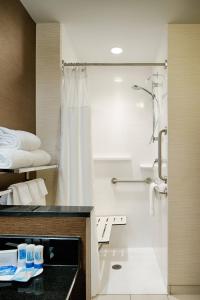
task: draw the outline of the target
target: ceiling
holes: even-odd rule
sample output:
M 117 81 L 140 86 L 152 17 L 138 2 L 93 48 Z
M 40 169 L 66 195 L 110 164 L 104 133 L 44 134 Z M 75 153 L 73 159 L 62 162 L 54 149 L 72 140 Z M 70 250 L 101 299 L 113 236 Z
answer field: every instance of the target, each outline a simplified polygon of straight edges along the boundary
M 166 41 L 167 37 L 167 23 L 200 23 L 200 0 L 41 0 L 20 0 L 36 23 L 51 22 L 60 22 L 64 24 L 65 28 L 79 61 L 95 62 L 104 61 L 133 61 L 150 62 L 155 61 L 162 41 Z M 110 52 L 110 48 L 116 46 L 122 47 L 124 51 L 120 56 L 115 57 Z

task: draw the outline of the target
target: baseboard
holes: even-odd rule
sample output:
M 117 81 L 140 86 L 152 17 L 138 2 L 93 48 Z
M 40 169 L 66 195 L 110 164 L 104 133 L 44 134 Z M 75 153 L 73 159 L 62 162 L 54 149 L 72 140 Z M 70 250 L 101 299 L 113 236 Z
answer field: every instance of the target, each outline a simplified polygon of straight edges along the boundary
M 170 285 L 172 286 L 168 286 L 168 294 L 171 295 L 193 295 L 200 294 L 200 285 L 187 285 L 189 286 L 183 285 Z

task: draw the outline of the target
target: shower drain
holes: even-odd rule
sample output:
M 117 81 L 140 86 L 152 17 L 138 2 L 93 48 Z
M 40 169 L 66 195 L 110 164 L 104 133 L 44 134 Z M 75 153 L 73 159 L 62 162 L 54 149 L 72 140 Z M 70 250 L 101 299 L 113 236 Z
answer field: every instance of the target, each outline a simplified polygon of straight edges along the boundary
M 116 264 L 112 266 L 112 269 L 117 270 L 121 269 L 123 267 L 121 265 L 117 264 Z

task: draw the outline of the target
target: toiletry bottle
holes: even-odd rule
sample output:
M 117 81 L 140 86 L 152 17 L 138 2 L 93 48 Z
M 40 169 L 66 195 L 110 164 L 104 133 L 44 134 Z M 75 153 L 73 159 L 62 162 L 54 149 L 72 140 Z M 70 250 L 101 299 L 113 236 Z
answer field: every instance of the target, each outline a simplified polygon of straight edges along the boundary
M 18 247 L 18 267 L 22 267 L 22 268 L 26 266 L 26 250 L 27 244 L 25 243 L 21 243 L 23 244 L 19 244 Z
M 43 266 L 43 252 L 44 246 L 40 245 L 36 245 L 35 247 L 34 245 L 34 268 L 39 269 L 41 269 Z
M 34 246 L 36 245 L 32 244 L 28 244 L 30 245 L 27 245 L 26 250 L 26 268 L 28 269 L 33 267 L 34 265 Z

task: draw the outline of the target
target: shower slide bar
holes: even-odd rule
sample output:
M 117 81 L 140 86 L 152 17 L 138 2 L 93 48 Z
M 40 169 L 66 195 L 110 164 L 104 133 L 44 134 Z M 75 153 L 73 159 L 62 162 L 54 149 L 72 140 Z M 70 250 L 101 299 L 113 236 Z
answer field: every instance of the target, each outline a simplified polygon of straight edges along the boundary
M 119 179 L 114 177 L 114 178 L 111 179 L 111 183 L 113 184 L 120 183 L 143 183 L 150 184 L 152 181 L 151 177 L 150 179 L 149 177 L 143 180 L 133 180 Z

